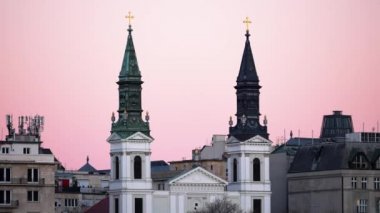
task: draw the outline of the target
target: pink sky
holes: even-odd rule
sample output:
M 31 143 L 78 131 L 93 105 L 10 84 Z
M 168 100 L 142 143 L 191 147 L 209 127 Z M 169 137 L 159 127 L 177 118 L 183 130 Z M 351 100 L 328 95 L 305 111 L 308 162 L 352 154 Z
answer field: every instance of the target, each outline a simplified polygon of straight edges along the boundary
M 380 1 L 376 0 L 317 0 L 288 1 L 276 0 L 260 1 L 194 0 L 190 1 L 158 0 L 105 1 L 101 0 L 36 1 L 2 0 L 0 6 L 0 126 L 3 138 L 6 133 L 5 114 L 11 113 L 15 116 L 40 114 L 45 116 L 46 122 L 43 134 L 44 147 L 50 148 L 67 169 L 77 169 L 85 163 L 86 156 L 90 155 L 90 163 L 99 169 L 109 168 L 109 146 L 105 139 L 109 136 L 111 112 L 118 108 L 117 82 L 127 38 L 127 23 L 124 17 L 130 9 L 135 16 L 133 36 L 139 64 L 143 77 L 143 108 L 151 113 L 151 134 L 155 139 L 152 145 L 152 159 L 179 160 L 183 157 L 191 158 L 191 149 L 210 143 L 213 134 L 228 134 L 228 116 L 234 115 L 236 108 L 235 85 L 244 45 L 244 29 L 243 20 L 247 15 L 252 19 L 251 42 L 256 65 L 261 82 L 261 113 L 267 115 L 270 137 L 275 143 L 285 132 L 301 130 L 301 136 L 311 137 L 312 129 L 318 137 L 323 115 L 337 109 L 353 116 L 355 129 L 360 132 L 365 121 L 365 130 L 370 131 L 380 119 Z

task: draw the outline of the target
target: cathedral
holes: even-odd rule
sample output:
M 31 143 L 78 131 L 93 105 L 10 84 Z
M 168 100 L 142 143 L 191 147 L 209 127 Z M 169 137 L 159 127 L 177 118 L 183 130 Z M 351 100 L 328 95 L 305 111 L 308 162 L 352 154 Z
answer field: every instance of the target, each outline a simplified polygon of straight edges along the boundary
M 202 209 L 206 204 L 225 197 L 230 201 L 239 205 L 243 212 L 267 213 L 271 212 L 271 187 L 269 169 L 269 155 L 272 149 L 265 118 L 262 125 L 260 121 L 259 98 L 261 88 L 252 53 L 250 42 L 250 35 L 248 27 L 245 36 L 245 44 L 242 59 L 235 86 L 237 102 L 236 125 L 230 119 L 230 127 L 225 143 L 225 154 L 227 158 L 227 181 L 199 166 L 179 172 L 168 171 L 161 173 L 162 177 L 166 177 L 159 182 L 152 177 L 151 161 L 150 157 L 152 152 L 150 145 L 155 141 L 150 133 L 149 120 L 149 113 L 143 117 L 142 100 L 142 73 L 140 72 L 132 36 L 132 27 L 129 23 L 127 43 L 120 73 L 118 77 L 118 85 L 119 103 L 117 115 L 112 114 L 112 121 L 111 134 L 107 140 L 110 145 L 110 152 L 111 174 L 109 188 L 109 213 L 178 213 L 195 212 Z M 249 22 L 248 18 L 245 23 Z

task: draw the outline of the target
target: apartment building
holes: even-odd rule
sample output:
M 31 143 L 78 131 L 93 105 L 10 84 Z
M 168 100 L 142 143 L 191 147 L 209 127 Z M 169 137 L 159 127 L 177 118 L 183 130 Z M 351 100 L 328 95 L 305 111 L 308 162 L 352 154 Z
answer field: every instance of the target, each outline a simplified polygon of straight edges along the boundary
M 19 116 L 18 133 L 13 127 L 13 118 L 10 114 L 6 116 L 8 134 L 4 140 L 0 140 L 0 212 L 18 212 L 23 213 L 54 212 L 54 176 L 56 168 L 55 158 L 50 149 L 42 148 L 41 145 L 42 143 L 40 134 L 43 129 L 43 117 L 38 115 L 33 117 Z

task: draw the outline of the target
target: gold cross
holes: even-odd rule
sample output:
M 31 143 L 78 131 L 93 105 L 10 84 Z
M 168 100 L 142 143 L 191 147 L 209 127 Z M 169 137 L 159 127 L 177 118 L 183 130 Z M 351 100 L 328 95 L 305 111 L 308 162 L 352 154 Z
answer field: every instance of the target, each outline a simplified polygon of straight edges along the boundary
M 129 15 L 124 17 L 128 19 L 128 24 L 131 25 L 131 20 L 134 19 L 134 15 L 133 17 L 131 13 L 129 10 L 128 14 Z
M 242 22 L 245 24 L 246 24 L 247 31 L 249 31 L 249 25 L 252 23 L 249 19 L 249 17 L 245 17 L 247 18 Z

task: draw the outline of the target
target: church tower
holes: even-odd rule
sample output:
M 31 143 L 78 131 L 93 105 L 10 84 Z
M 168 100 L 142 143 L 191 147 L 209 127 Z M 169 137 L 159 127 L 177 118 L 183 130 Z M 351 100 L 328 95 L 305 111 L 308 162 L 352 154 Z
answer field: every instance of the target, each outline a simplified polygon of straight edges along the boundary
M 227 190 L 240 192 L 240 203 L 242 210 L 246 212 L 265 213 L 270 212 L 270 201 L 271 191 L 269 175 L 269 155 L 271 151 L 271 142 L 267 131 L 266 120 L 264 118 L 264 125 L 260 125 L 260 117 L 259 102 L 260 88 L 259 81 L 252 53 L 250 42 L 249 24 L 251 23 L 247 17 L 244 22 L 247 26 L 245 46 L 236 85 L 237 107 L 236 117 L 237 121 L 234 127 L 231 118 L 230 123 L 229 133 L 226 145 L 228 176 L 228 183 Z
M 114 114 L 112 114 L 112 119 L 111 135 L 107 140 L 110 145 L 111 173 L 109 191 L 110 206 L 109 213 L 152 213 L 152 186 L 150 160 L 151 151 L 150 144 L 154 139 L 150 136 L 149 121 L 148 112 L 145 117 L 145 122 L 142 118 L 142 109 L 141 96 L 142 86 L 141 73 L 138 64 L 132 37 L 132 28 L 130 22 L 133 17 L 130 13 L 127 17 L 129 19 L 128 38 L 118 82 L 119 103 L 117 121 Z

